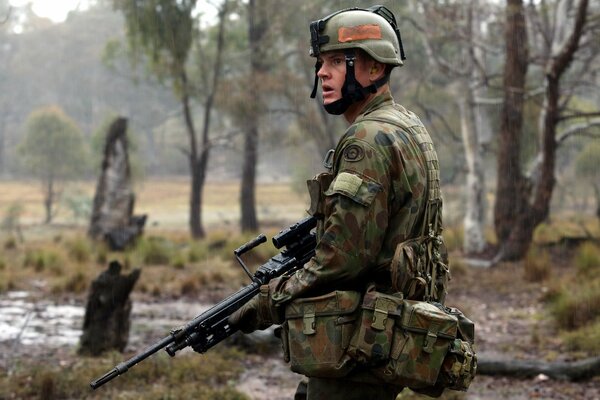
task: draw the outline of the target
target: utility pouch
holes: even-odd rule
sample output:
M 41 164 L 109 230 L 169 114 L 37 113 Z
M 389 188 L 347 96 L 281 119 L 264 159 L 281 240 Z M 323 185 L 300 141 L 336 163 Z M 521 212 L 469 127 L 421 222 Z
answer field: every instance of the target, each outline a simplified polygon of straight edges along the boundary
M 354 328 L 358 306 L 361 298 L 361 293 L 353 291 L 335 291 L 318 297 L 297 299 L 291 302 L 286 308 L 286 321 L 288 332 L 289 354 L 292 371 L 311 377 L 328 378 L 335 378 L 342 377 L 348 374 L 354 365 L 353 361 L 346 353 Z
M 447 355 L 443 363 L 438 380 L 437 386 L 448 388 L 453 390 L 466 391 L 476 374 L 477 368 L 477 356 L 473 346 L 475 338 L 474 331 L 474 323 L 459 310 L 455 308 L 444 307 L 446 312 L 457 317 L 458 323 L 458 337 L 452 342 Z
M 446 313 L 432 303 L 427 302 L 404 300 L 399 326 L 395 329 L 392 347 L 388 364 L 381 368 L 377 368 L 373 371 L 385 381 L 398 385 L 413 388 L 423 388 L 435 385 L 445 357 L 452 342 L 456 339 L 458 332 L 458 321 L 456 316 Z
M 394 327 L 401 314 L 403 298 L 401 294 L 393 295 L 385 294 L 375 291 L 374 287 L 370 287 L 367 291 L 364 296 L 358 321 L 348 349 L 348 354 L 361 365 L 370 366 L 380 365 L 389 359 L 391 349 L 393 341 Z
M 390 270 L 392 289 L 404 294 L 404 297 L 409 300 L 422 299 L 425 294 L 427 283 L 426 262 L 425 253 L 426 249 L 421 237 L 402 242 L 397 246 L 392 260 L 390 266 Z
M 307 185 L 310 198 L 310 206 L 307 212 L 312 216 L 318 219 L 323 219 L 325 211 L 325 193 L 333 181 L 333 175 L 330 173 L 322 173 L 307 181 Z

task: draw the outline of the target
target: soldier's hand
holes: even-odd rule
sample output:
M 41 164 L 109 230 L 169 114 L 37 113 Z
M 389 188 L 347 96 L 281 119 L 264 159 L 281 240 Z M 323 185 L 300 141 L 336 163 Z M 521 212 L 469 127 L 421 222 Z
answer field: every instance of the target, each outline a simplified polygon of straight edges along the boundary
M 228 319 L 229 324 L 237 328 L 244 333 L 250 333 L 260 328 L 260 324 L 258 310 L 259 296 L 256 296 L 231 315 Z

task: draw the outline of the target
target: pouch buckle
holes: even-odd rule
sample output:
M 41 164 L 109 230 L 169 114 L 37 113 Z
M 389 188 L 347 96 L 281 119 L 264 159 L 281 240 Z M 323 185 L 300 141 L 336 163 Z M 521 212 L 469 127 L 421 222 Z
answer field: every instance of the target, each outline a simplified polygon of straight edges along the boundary
M 316 315 L 315 314 L 314 306 L 310 305 L 311 306 L 307 305 L 303 316 L 303 334 L 309 336 L 307 335 L 312 335 L 316 333 L 315 326 Z
M 433 347 L 436 341 L 437 341 L 438 325 L 436 324 L 431 324 L 429 328 L 423 344 L 423 351 L 427 352 L 428 353 L 432 353 L 433 351 Z
M 384 331 L 386 322 L 387 322 L 389 305 L 389 300 L 384 298 L 378 297 L 375 302 L 374 312 L 373 319 L 371 326 L 374 329 Z

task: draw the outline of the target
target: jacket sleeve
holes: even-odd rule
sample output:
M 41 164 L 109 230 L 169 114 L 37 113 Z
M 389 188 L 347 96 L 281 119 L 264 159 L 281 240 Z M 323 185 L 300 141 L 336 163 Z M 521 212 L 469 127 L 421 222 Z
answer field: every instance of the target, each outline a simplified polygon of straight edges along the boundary
M 272 297 L 275 303 L 285 303 L 310 292 L 318 291 L 326 286 L 338 287 L 361 279 L 371 268 L 381 248 L 389 220 L 388 209 L 390 186 L 390 160 L 381 152 L 365 141 L 355 139 L 344 143 L 338 163 L 337 174 L 325 194 L 324 230 L 316 248 L 316 254 L 306 265 L 287 280 Z

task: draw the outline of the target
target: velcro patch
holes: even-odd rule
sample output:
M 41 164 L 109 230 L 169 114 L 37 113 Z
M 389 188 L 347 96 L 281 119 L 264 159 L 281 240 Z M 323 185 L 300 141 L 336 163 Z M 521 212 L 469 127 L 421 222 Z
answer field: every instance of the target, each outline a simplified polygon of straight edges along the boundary
M 347 193 L 351 196 L 356 196 L 360 187 L 363 182 L 361 178 L 356 175 L 345 172 L 341 172 L 343 173 L 338 174 L 334 182 L 332 189 L 337 192 Z
M 344 150 L 343 155 L 344 160 L 350 162 L 356 162 L 362 160 L 364 157 L 364 150 L 359 146 L 355 144 L 351 144 Z
M 370 25 L 361 25 L 350 27 L 340 27 L 338 30 L 338 41 L 341 43 L 350 42 L 360 40 L 378 40 L 382 39 L 381 27 L 378 25 L 372 24 Z

